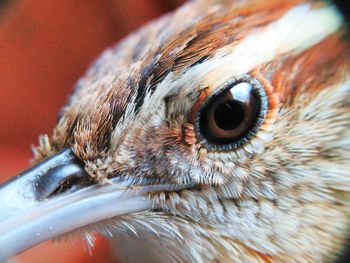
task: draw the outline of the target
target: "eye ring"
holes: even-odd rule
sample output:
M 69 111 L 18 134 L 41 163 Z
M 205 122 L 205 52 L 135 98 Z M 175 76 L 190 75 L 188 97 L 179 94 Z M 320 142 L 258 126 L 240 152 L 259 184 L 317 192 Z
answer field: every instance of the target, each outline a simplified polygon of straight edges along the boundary
M 195 115 L 195 130 L 197 139 L 207 150 L 214 151 L 229 151 L 241 147 L 252 139 L 256 134 L 260 126 L 263 122 L 268 109 L 268 98 L 262 84 L 256 79 L 248 75 L 245 75 L 239 78 L 232 79 L 220 87 L 212 94 L 205 99 Z M 242 94 L 242 89 L 246 96 L 241 100 L 234 98 L 235 90 L 239 90 L 237 94 Z M 248 104 L 251 103 L 255 104 L 253 108 Z M 247 104 L 245 100 L 250 99 Z

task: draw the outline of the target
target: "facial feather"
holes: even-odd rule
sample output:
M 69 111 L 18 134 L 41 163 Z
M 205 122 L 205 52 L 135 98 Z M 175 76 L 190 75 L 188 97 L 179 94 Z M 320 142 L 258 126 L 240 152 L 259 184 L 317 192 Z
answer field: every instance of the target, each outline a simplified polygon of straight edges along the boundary
M 36 151 L 37 160 L 48 156 L 70 144 L 76 155 L 86 163 L 86 170 L 97 183 L 116 176 L 142 181 L 164 181 L 176 184 L 191 184 L 196 188 L 173 193 L 159 193 L 150 197 L 163 208 L 161 212 L 152 211 L 113 221 L 112 226 L 126 222 L 134 226 L 136 230 L 150 232 L 140 221 L 151 224 L 165 241 L 163 248 L 169 250 L 176 260 L 203 262 L 217 261 L 254 262 L 324 262 L 332 259 L 343 249 L 349 226 L 349 187 L 350 118 L 348 113 L 350 105 L 349 49 L 344 39 L 347 32 L 336 9 L 322 1 L 284 1 L 274 0 L 267 3 L 260 1 L 193 1 L 135 33 L 118 45 L 106 51 L 79 82 L 51 138 L 44 137 Z M 214 151 L 198 142 L 192 115 L 197 110 L 195 106 L 229 81 L 243 76 L 256 79 L 265 88 L 269 107 L 263 123 L 251 141 L 239 148 L 228 151 Z M 161 213 L 162 217 L 156 218 L 154 213 Z

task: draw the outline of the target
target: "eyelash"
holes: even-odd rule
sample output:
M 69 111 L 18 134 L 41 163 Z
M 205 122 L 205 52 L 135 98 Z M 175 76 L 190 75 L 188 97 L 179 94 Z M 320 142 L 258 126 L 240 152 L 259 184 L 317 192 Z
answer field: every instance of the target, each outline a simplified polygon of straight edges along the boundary
M 194 125 L 198 141 L 209 151 L 229 151 L 240 147 L 248 142 L 254 137 L 265 117 L 268 107 L 268 100 L 263 85 L 256 79 L 248 75 L 245 75 L 241 77 L 232 79 L 217 89 L 211 94 L 205 94 L 199 99 L 200 104 L 195 111 L 195 120 Z
M 273 87 L 262 75 L 258 74 L 244 75 L 238 78 L 233 78 L 220 87 L 219 87 L 211 94 L 207 93 L 209 89 L 204 90 L 200 93 L 197 100 L 193 105 L 191 111 L 191 116 L 190 118 L 195 128 L 196 137 L 198 141 L 207 151 L 212 152 L 230 151 L 247 146 L 250 143 L 255 140 L 256 136 L 260 131 L 268 129 L 268 126 L 274 122 L 275 116 L 277 114 L 278 98 L 273 92 Z M 253 121 L 253 126 L 250 126 L 247 133 L 236 141 L 229 143 L 214 143 L 207 139 L 201 130 L 200 121 L 202 112 L 212 101 L 225 92 L 230 91 L 234 86 L 242 83 L 247 83 L 252 85 L 260 100 L 259 113 L 256 120 Z

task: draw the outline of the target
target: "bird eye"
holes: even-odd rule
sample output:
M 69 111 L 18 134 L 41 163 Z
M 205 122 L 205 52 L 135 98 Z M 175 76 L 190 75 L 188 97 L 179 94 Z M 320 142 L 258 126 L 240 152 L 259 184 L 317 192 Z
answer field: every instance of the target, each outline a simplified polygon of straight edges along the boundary
M 248 141 L 256 132 L 264 117 L 267 110 L 267 98 L 264 90 L 261 85 L 257 80 L 245 78 L 227 85 L 205 100 L 198 112 L 196 118 L 196 128 L 197 134 L 201 141 L 208 147 L 213 150 L 229 150 L 240 146 Z

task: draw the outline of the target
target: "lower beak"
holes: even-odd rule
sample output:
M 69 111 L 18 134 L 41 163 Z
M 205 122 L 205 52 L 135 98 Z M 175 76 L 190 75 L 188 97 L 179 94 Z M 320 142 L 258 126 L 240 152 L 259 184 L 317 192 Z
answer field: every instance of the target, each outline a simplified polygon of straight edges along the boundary
M 147 197 L 149 192 L 167 190 L 170 186 L 163 185 L 141 186 L 130 186 L 129 182 L 118 183 L 92 184 L 84 170 L 83 164 L 79 162 L 70 149 L 67 149 L 25 171 L 6 183 L 0 186 L 0 262 L 5 260 L 27 249 L 40 243 L 71 231 L 99 221 L 136 212 L 152 209 L 152 201 Z

